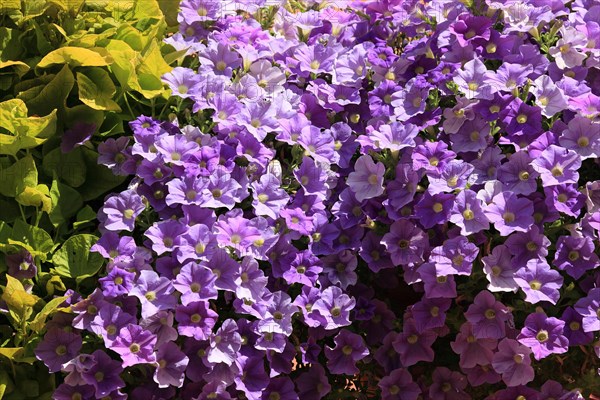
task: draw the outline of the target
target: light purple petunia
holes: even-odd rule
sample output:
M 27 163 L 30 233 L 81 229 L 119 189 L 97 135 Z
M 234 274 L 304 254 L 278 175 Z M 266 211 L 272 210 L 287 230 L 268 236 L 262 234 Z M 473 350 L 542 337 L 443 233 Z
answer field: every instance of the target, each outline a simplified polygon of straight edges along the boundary
M 559 272 L 551 269 L 546 260 L 536 259 L 532 259 L 527 262 L 526 266 L 520 268 L 514 275 L 514 280 L 524 292 L 526 296 L 525 300 L 530 303 L 534 304 L 543 301 L 547 301 L 555 305 L 560 296 L 559 289 L 562 285 L 563 279 Z
M 527 346 L 531 349 L 536 360 L 540 360 L 552 354 L 562 354 L 568 351 L 569 340 L 562 333 L 566 322 L 553 317 L 548 317 L 544 312 L 535 312 L 528 315 L 525 321 L 525 325 L 521 330 L 516 339 L 522 344 Z

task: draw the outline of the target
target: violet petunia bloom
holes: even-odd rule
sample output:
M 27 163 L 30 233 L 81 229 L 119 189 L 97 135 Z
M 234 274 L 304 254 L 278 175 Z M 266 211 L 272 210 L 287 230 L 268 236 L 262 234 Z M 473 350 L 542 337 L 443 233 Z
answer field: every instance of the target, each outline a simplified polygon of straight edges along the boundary
M 392 224 L 390 228 L 390 232 L 383 236 L 382 241 L 390 254 L 392 261 L 396 264 L 402 264 L 417 263 L 423 261 L 423 255 L 425 251 L 429 247 L 429 243 L 427 235 L 413 223 L 405 219 L 400 219 Z
M 504 244 L 495 246 L 492 250 L 492 253 L 486 256 L 482 257 L 483 269 L 489 282 L 487 289 L 493 292 L 516 292 L 519 287 L 514 280 L 514 274 L 517 269 L 513 266 L 512 259 L 510 252 Z
M 419 220 L 419 222 L 424 228 L 429 229 L 438 224 L 440 224 L 448 220 L 454 201 L 454 195 L 447 193 L 440 193 L 433 195 L 426 191 L 416 204 L 414 208 L 415 210 L 415 215 Z
M 542 152 L 539 157 L 533 160 L 531 164 L 534 169 L 539 173 L 544 186 L 550 186 L 568 183 L 577 183 L 579 177 L 578 170 L 581 165 L 581 157 L 575 152 L 552 144 Z
M 384 190 L 383 185 L 383 179 L 385 171 L 385 167 L 382 162 L 375 164 L 370 156 L 364 155 L 359 157 L 354 166 L 354 172 L 350 173 L 347 180 L 347 184 L 354 193 L 357 200 L 362 202 L 363 200 L 373 198 L 383 194 Z
M 125 387 L 125 382 L 121 379 L 120 374 L 123 370 L 122 364 L 112 358 L 102 350 L 96 350 L 91 355 L 92 363 L 85 370 L 81 372 L 82 383 L 88 384 L 93 386 L 95 390 L 95 394 L 96 398 L 102 398 L 107 395 L 116 390 Z
M 535 104 L 542 109 L 542 114 L 546 117 L 550 118 L 559 112 L 565 110 L 568 106 L 565 95 L 561 89 L 556 86 L 556 85 L 548 75 L 542 75 L 534 80 L 534 85 L 531 90 L 531 91 L 535 97 Z
M 11 254 L 7 254 L 5 257 L 6 264 L 8 268 L 8 274 L 13 277 L 20 280 L 27 279 L 31 279 L 35 277 L 37 273 L 37 267 L 33 258 L 29 251 L 22 249 L 17 253 Z
M 468 189 L 462 191 L 457 195 L 451 212 L 450 221 L 461 228 L 461 235 L 465 236 L 476 233 L 489 228 L 489 221 L 482 209 L 482 202 L 477 198 L 477 194 L 473 191 Z
M 481 291 L 475 298 L 473 303 L 464 314 L 468 322 L 472 324 L 473 333 L 476 338 L 481 338 L 500 339 L 506 336 L 506 324 L 512 317 L 507 307 L 496 299 L 489 291 Z
M 442 192 L 451 192 L 464 189 L 469 182 L 470 184 L 470 176 L 474 169 L 474 167 L 470 164 L 461 160 L 451 160 L 443 169 L 438 176 L 431 174 L 428 178 L 430 184 L 427 190 L 432 194 L 436 194 Z
M 175 313 L 175 317 L 178 323 L 178 331 L 180 335 L 194 338 L 199 341 L 206 340 L 210 337 L 213 328 L 218 318 L 218 314 L 216 312 L 209 308 L 209 303 L 206 301 L 193 301 L 184 306 L 177 306 Z
M 455 341 L 451 342 L 450 345 L 453 351 L 461 356 L 459 363 L 461 369 L 469 368 L 473 368 L 479 365 L 489 365 L 492 360 L 494 352 L 497 346 L 497 340 L 490 338 L 477 338 L 472 332 L 473 326 L 468 322 L 461 324 L 460 332 L 456 337 Z
M 116 195 L 112 196 L 106 200 L 104 206 L 100 209 L 100 213 L 106 217 L 103 223 L 103 227 L 108 230 L 115 231 L 123 230 L 130 231 L 134 230 L 135 220 L 145 208 L 141 197 L 133 190 L 128 190 Z
M 381 389 L 382 400 L 417 400 L 422 392 L 418 384 L 413 381 L 413 378 L 409 371 L 403 368 L 396 368 L 378 382 L 378 385 Z
M 532 381 L 535 375 L 534 371 L 531 365 L 531 360 L 530 356 L 532 352 L 529 347 L 520 344 L 516 340 L 505 338 L 498 344 L 498 352 L 493 356 L 492 365 L 496 372 L 502 374 L 502 379 L 507 386 L 512 387 L 526 384 Z
M 77 122 L 69 129 L 64 131 L 62 136 L 61 151 L 64 154 L 68 153 L 75 149 L 75 148 L 83 145 L 90 140 L 92 136 L 95 132 L 97 127 L 95 123 Z
M 494 226 L 502 236 L 507 236 L 516 231 L 525 232 L 534 224 L 533 213 L 533 203 L 529 200 L 525 198 L 519 198 L 515 193 L 508 191 L 503 191 L 492 198 L 492 203 L 486 206 L 484 212 L 488 219 Z
M 561 316 L 561 318 L 565 323 L 563 334 L 569 341 L 569 346 L 573 346 L 586 345 L 592 342 L 594 338 L 594 331 L 586 332 L 583 329 L 583 316 L 580 314 L 571 307 L 567 307 Z
M 211 363 L 223 363 L 229 366 L 233 364 L 241 347 L 242 339 L 238 331 L 238 327 L 235 321 L 231 319 L 226 319 L 216 333 L 215 333 L 210 336 L 210 346 L 207 350 L 207 361 Z
M 325 347 L 325 354 L 327 358 L 327 367 L 332 374 L 339 374 L 354 375 L 360 372 L 354 363 L 366 357 L 369 353 L 362 337 L 343 328 L 334 339 L 335 347 Z
M 121 356 L 123 361 L 122 366 L 126 367 L 142 363 L 152 363 L 156 361 L 154 351 L 154 346 L 156 343 L 156 336 L 138 325 L 132 324 L 128 324 L 119 330 L 119 334 L 112 343 L 110 348 Z
M 267 216 L 275 220 L 278 216 L 279 212 L 288 202 L 291 199 L 284 189 L 280 188 L 280 180 L 273 174 L 268 173 L 261 176 L 259 181 L 253 182 L 251 185 L 253 192 L 253 200 L 252 204 L 255 215 Z
M 489 75 L 486 81 L 493 89 L 494 92 L 499 91 L 508 92 L 512 92 L 520 86 L 524 85 L 528 76 L 534 71 L 531 65 L 512 64 L 505 62 L 498 69 L 495 73 Z
M 433 330 L 429 330 L 419 333 L 415 325 L 413 320 L 404 321 L 403 332 L 399 335 L 393 343 L 393 347 L 400 355 L 400 359 L 404 367 L 408 367 L 413 365 L 420 361 L 432 362 L 434 358 L 434 352 L 431 347 L 437 338 L 437 334 Z
M 469 242 L 467 238 L 463 236 L 459 236 L 444 241 L 443 245 L 433 249 L 430 255 L 429 261 L 435 263 L 437 276 L 458 275 L 470 275 L 472 271 L 473 262 L 476 258 L 479 250 L 475 244 Z
M 448 400 L 471 400 L 471 396 L 464 391 L 468 384 L 466 377 L 459 372 L 451 370 L 445 367 L 436 367 L 432 375 L 433 382 L 429 388 L 429 396 L 431 399 Z
M 457 70 L 454 80 L 458 87 L 464 94 L 466 99 L 492 99 L 494 90 L 486 81 L 490 73 L 488 71 L 482 60 L 478 58 L 475 58 L 465 63 L 462 69 Z
M 422 168 L 433 176 L 439 177 L 446 169 L 446 165 L 456 158 L 456 153 L 448 149 L 448 145 L 443 141 L 432 142 L 428 141 L 420 145 L 419 145 L 414 148 L 411 156 L 412 160 L 412 168 L 416 171 Z M 439 190 L 436 192 L 440 192 L 443 190 Z
M 600 124 L 593 122 L 589 119 L 581 116 L 576 115 L 568 124 L 568 128 L 563 131 L 559 138 L 559 144 L 563 147 L 577 153 L 581 158 L 583 160 L 590 158 L 595 158 L 600 156 Z
M 104 295 L 108 297 L 114 297 L 125 294 L 128 294 L 133 287 L 133 282 L 135 274 L 119 267 L 115 266 L 110 271 L 106 277 L 98 279 Z
M 155 272 L 151 270 L 143 270 L 140 274 L 134 286 L 128 295 L 137 297 L 140 301 L 142 305 L 142 317 L 146 318 L 154 314 L 160 310 L 166 310 L 173 309 L 178 301 L 173 295 L 174 289 L 171 280 L 165 277 L 161 277 Z
M 565 322 L 559 319 L 552 317 L 548 317 L 544 312 L 535 312 L 528 315 L 524 323 L 525 325 L 516 339 L 522 344 L 527 346 L 531 349 L 536 360 L 540 360 L 552 354 L 561 354 L 568 351 L 569 341 L 563 334 Z
M 337 286 L 330 286 L 322 291 L 321 297 L 313 304 L 312 310 L 317 311 L 325 319 L 326 323 L 324 327 L 326 330 L 330 330 L 345 326 L 350 325 L 350 311 L 354 309 L 356 302 L 354 298 L 350 297 L 346 294 Z
M 553 263 L 558 269 L 566 272 L 575 279 L 579 279 L 586 271 L 594 269 L 600 264 L 600 260 L 594 251 L 595 249 L 594 243 L 590 237 L 564 236 L 560 236 L 557 241 L 555 257 Z
M 600 288 L 592 288 L 588 293 L 587 297 L 579 299 L 575 304 L 574 309 L 583 317 L 582 321 L 582 325 L 584 332 L 593 332 L 600 331 Z
M 155 370 L 153 378 L 160 388 L 165 388 L 169 386 L 180 387 L 183 385 L 186 368 L 189 362 L 189 359 L 174 342 L 167 342 L 158 348 L 156 355 L 156 360 L 157 366 Z
M 135 324 L 137 321 L 136 317 L 126 312 L 121 308 L 113 304 L 107 304 L 100 308 L 97 315 L 92 321 L 90 325 L 89 330 L 102 337 L 106 346 L 109 347 L 119 335 L 120 330 L 128 324 Z
M 408 147 L 413 148 L 416 144 L 414 139 L 418 135 L 419 131 L 418 127 L 410 123 L 404 124 L 397 122 L 392 122 L 394 123 L 381 125 L 377 130 L 374 130 L 369 133 L 369 138 L 376 149 L 380 150 L 387 149 L 394 152 Z
M 62 365 L 70 361 L 77 356 L 82 346 L 82 338 L 78 333 L 70 332 L 57 328 L 53 328 L 48 330 L 44 336 L 43 340 L 39 343 L 35 349 L 35 353 L 36 357 L 43 362 L 51 373 L 59 372 L 62 368 Z
M 328 379 L 324 368 L 318 363 L 312 363 L 307 372 L 302 372 L 296 381 L 299 398 L 306 400 L 320 400 L 329 393 L 330 393 L 332 388 L 328 381 Z
M 539 175 L 533 168 L 531 165 L 532 158 L 524 151 L 520 151 L 511 155 L 508 161 L 500 166 L 498 173 L 498 179 L 503 183 L 505 190 L 511 191 L 517 194 L 527 195 L 536 191 L 537 185 L 536 179 Z
M 152 244 L 152 250 L 156 252 L 159 255 L 172 251 L 181 243 L 181 239 L 187 230 L 187 226 L 179 221 L 169 219 L 160 222 L 156 222 L 145 231 L 145 236 L 151 240 Z
M 514 280 L 526 294 L 525 301 L 534 304 L 543 301 L 547 301 L 555 305 L 560 296 L 559 289 L 563 283 L 563 279 L 559 272 L 551 269 L 546 260 L 536 259 L 531 259 L 515 273 Z
M 217 299 L 217 290 L 215 286 L 216 277 L 210 269 L 203 265 L 192 263 L 186 263 L 181 269 L 173 282 L 174 288 L 182 294 L 181 299 L 182 304 L 185 306 L 192 302 L 203 300 Z
M 442 298 L 432 298 L 434 299 L 423 298 L 412 306 L 411 311 L 416 328 L 419 333 L 436 328 L 441 328 L 445 326 L 446 314 L 451 305 L 451 300 Z M 359 303 L 357 303 L 357 309 L 359 309 Z M 354 319 L 358 319 L 356 315 Z M 373 308 L 375 307 L 370 304 Z

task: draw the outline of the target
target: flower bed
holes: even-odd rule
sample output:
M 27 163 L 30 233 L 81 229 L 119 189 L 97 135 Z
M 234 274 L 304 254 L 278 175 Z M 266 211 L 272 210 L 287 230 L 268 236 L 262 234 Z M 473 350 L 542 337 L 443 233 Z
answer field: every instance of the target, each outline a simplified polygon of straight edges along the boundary
M 128 182 L 105 197 L 98 209 L 99 241 L 70 238 L 51 258 L 55 265 L 72 248 L 107 262 L 79 287 L 71 287 L 57 300 L 34 354 L 57 378 L 53 398 L 260 399 L 508 400 L 593 399 L 600 394 L 600 276 L 598 267 L 600 119 L 600 5 L 585 0 L 563 1 L 384 1 L 290 2 L 182 0 L 177 18 L 180 30 L 163 41 L 176 50 L 175 68 L 161 75 L 174 100 L 163 107 L 171 114 L 136 113 L 125 134 L 101 141 L 98 161 Z M 2 300 L 10 304 L 10 288 L 29 296 L 31 279 L 12 266 Z

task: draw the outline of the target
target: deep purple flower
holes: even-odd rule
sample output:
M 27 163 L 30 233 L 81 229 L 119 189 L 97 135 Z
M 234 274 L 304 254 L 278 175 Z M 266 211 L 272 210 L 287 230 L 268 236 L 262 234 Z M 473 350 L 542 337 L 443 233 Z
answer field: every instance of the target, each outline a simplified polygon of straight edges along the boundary
M 526 384 L 534 379 L 534 371 L 531 365 L 531 360 L 530 356 L 532 352 L 529 347 L 520 344 L 516 340 L 505 338 L 498 344 L 498 352 L 493 355 L 492 365 L 495 371 L 501 374 L 504 382 L 507 386 L 512 387 Z
M 488 291 L 481 291 L 475 298 L 473 303 L 464 314 L 466 318 L 472 325 L 473 333 L 476 338 L 481 338 L 500 339 L 506 336 L 506 322 L 510 320 L 511 316 L 510 312 L 506 306 L 500 302 L 496 300 L 494 296 Z
M 368 355 L 369 351 L 366 346 L 362 337 L 343 328 L 334 339 L 335 347 L 325 347 L 325 354 L 328 360 L 327 365 L 330 372 L 334 374 L 340 374 L 353 375 L 357 374 L 360 370 L 356 367 L 355 363 Z
M 178 331 L 180 335 L 191 337 L 199 341 L 208 339 L 217 320 L 218 314 L 210 308 L 208 302 L 204 301 L 192 301 L 186 305 L 179 306 L 176 308 L 175 317 L 178 323 Z
M 587 296 L 578 300 L 575 304 L 574 309 L 583 317 L 582 324 L 584 332 L 593 332 L 600 331 L 600 288 L 594 288 L 589 291 Z
M 408 220 L 402 219 L 393 223 L 390 228 L 390 232 L 383 236 L 382 242 L 386 247 L 391 256 L 392 260 L 395 264 L 400 264 L 417 263 L 423 261 L 422 257 L 424 252 L 428 247 L 429 243 L 428 239 L 424 232 Z
M 82 346 L 82 339 L 80 335 L 76 333 L 63 330 L 57 328 L 53 328 L 48 330 L 43 339 L 37 346 L 35 350 L 35 354 L 38 359 L 44 362 L 50 372 L 52 373 L 61 371 L 62 365 L 73 359 L 78 353 Z
M 83 382 L 93 386 L 95 390 L 95 394 L 96 398 L 101 398 L 116 390 L 125 387 L 125 382 L 121 379 L 120 374 L 123 370 L 121 363 L 113 359 L 102 350 L 96 350 L 91 355 L 92 363 L 81 375 Z

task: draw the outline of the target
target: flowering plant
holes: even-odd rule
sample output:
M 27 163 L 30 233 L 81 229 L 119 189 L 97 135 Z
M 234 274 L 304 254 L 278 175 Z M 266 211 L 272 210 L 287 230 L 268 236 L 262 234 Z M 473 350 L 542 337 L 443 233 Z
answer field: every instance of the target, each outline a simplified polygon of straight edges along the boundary
M 289 1 L 285 5 L 254 1 L 225 2 L 182 0 L 178 17 L 181 31 L 166 40 L 188 56 L 163 78 L 179 101 L 179 111 L 166 122 L 143 115 L 130 123 L 134 141 L 107 139 L 98 160 L 118 174 L 133 176 L 127 189 L 108 196 L 98 214 L 102 236 L 91 249 L 109 261 L 97 288 L 87 293 L 72 292 L 66 303 L 73 313 L 56 313 L 35 353 L 52 371 L 66 373 L 53 398 L 270 399 L 372 398 L 389 400 L 514 399 L 580 399 L 599 393 L 600 276 L 597 249 L 600 212 L 597 159 L 600 155 L 600 92 L 599 83 L 600 6 L 585 0 L 563 1 L 359 1 L 337 2 Z

